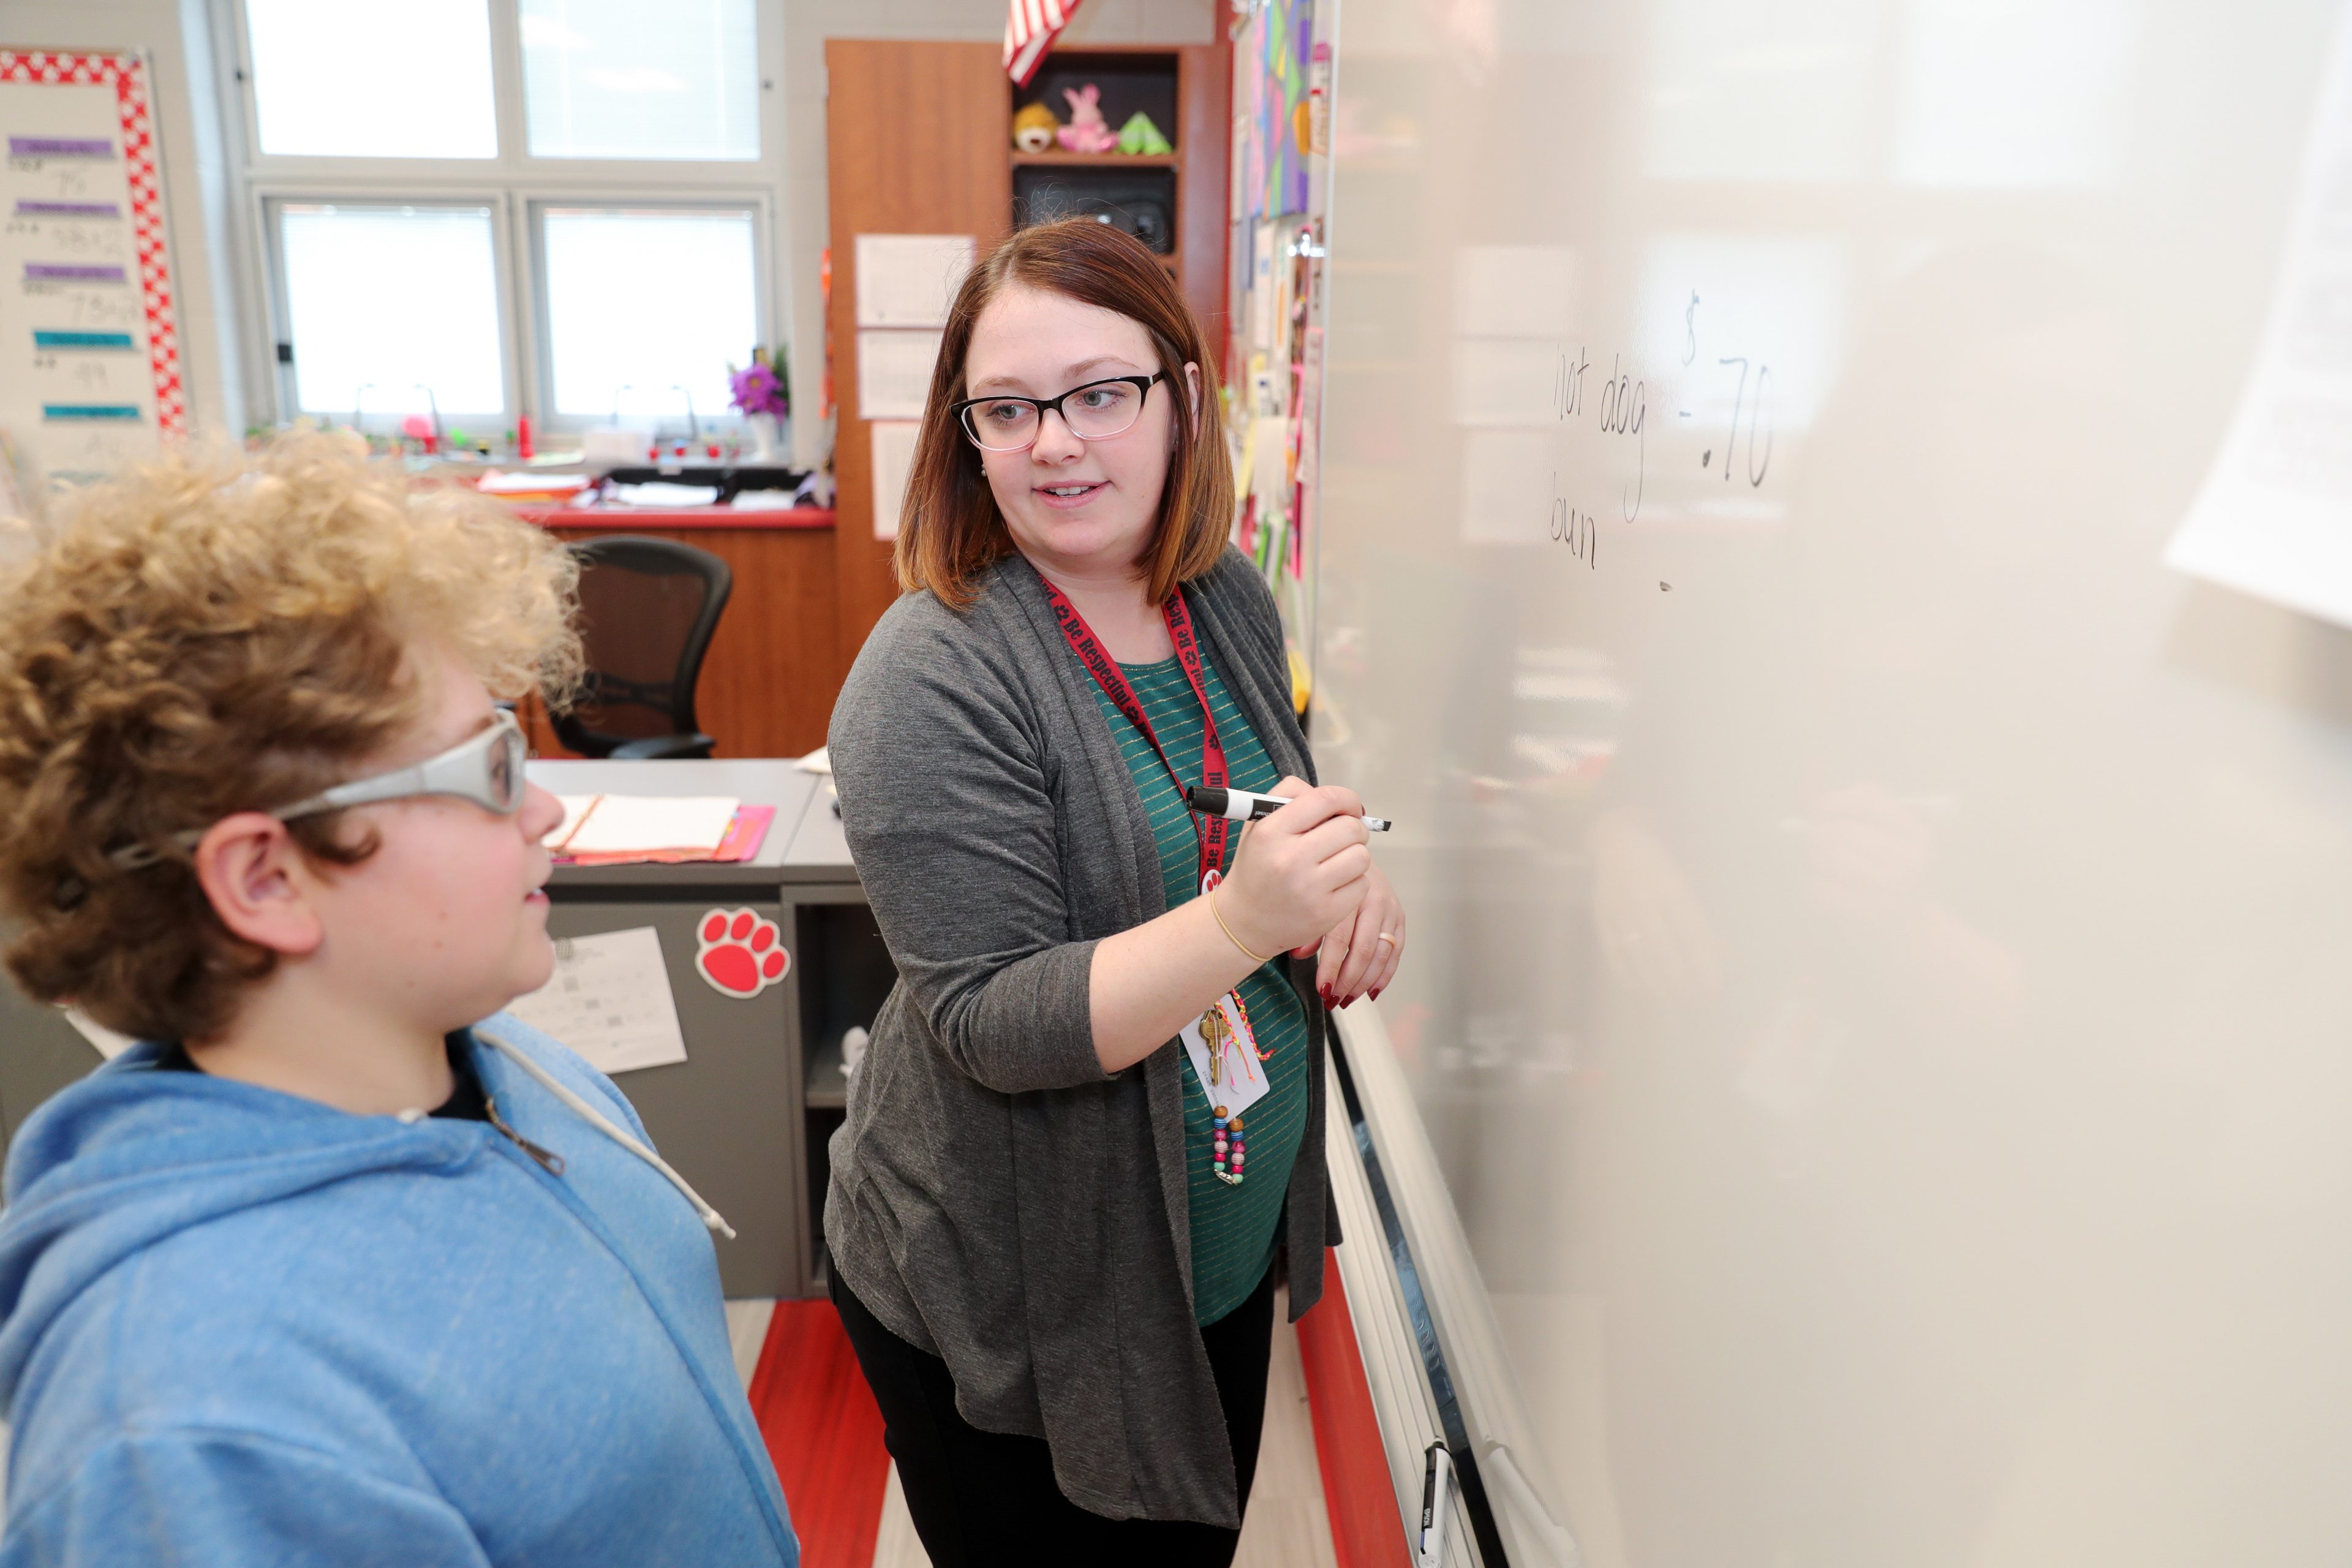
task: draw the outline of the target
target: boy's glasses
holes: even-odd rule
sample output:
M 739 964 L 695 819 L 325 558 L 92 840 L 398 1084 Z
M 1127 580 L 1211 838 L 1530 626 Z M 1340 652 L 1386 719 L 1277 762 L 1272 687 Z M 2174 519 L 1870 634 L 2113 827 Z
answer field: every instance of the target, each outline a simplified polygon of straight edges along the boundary
M 1053 399 L 1043 400 L 1008 395 L 962 400 L 952 405 L 950 410 L 974 445 L 987 451 L 1009 452 L 1027 449 L 1038 439 L 1045 412 L 1058 412 L 1071 433 L 1083 440 L 1105 439 L 1123 434 L 1137 423 L 1151 385 L 1167 378 L 1165 373 L 1098 380 L 1075 388 Z
M 283 822 L 363 805 L 427 795 L 450 795 L 468 800 L 497 815 L 511 816 L 520 808 L 524 794 L 528 742 L 513 712 L 501 709 L 484 731 L 420 763 L 340 784 L 304 800 L 268 812 Z M 135 869 L 160 862 L 163 855 L 148 845 L 131 845 L 110 852 L 109 859 L 120 868 Z M 184 849 L 194 847 L 206 829 L 191 829 L 173 836 L 173 842 Z

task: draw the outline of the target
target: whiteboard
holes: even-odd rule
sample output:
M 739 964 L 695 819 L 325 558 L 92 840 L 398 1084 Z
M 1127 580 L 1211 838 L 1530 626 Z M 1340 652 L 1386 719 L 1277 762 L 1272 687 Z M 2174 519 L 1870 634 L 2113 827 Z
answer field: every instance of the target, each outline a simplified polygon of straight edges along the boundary
M 186 428 L 166 229 L 145 62 L 138 55 L 0 48 L 0 433 L 41 479 L 70 481 L 96 477 L 154 451 L 160 437 Z
M 1412 912 L 1412 951 L 1356 1041 L 1401 1088 L 1379 1138 L 1428 1148 L 1448 1235 L 1415 1238 L 1457 1303 L 1439 1321 L 1481 1451 L 1501 1444 L 1536 1497 L 1505 1523 L 1512 1561 L 1618 1567 L 2343 1563 L 2352 1550 L 2352 633 L 2164 565 L 2249 385 L 2335 44 L 2336 7 L 2311 0 L 1346 0 L 1338 7 L 1314 742 L 1320 766 L 1399 825 L 1380 852 Z

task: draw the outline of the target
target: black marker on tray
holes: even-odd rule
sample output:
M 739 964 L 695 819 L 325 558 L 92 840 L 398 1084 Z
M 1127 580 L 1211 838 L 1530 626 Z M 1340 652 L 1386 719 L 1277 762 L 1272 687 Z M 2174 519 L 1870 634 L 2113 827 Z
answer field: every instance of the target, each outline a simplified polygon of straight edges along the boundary
M 1289 797 L 1204 786 L 1189 786 L 1185 791 L 1186 805 L 1195 813 L 1238 821 L 1250 821 L 1268 816 L 1292 802 Z M 1389 832 L 1392 825 L 1390 820 L 1367 815 L 1360 818 L 1370 831 Z

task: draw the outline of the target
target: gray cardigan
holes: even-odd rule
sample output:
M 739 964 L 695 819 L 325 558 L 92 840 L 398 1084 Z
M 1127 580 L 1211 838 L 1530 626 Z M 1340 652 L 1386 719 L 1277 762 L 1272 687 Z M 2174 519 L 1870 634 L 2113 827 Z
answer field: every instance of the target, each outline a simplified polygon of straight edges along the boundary
M 1095 942 L 1165 912 L 1158 851 L 1138 790 L 1032 567 L 1016 554 L 989 569 L 978 602 L 960 615 L 925 593 L 900 597 L 863 646 L 833 715 L 829 741 L 847 839 L 900 979 L 881 1009 L 831 1151 L 824 1230 L 835 1268 L 874 1315 L 903 1340 L 948 1362 L 962 1416 L 978 1428 L 1046 1438 L 1062 1492 L 1097 1514 L 1239 1525 L 1234 1460 L 1193 1311 L 1179 1046 L 1172 1040 L 1134 1068 L 1106 1077 L 1092 1044 L 1088 977 Z M 1290 705 L 1287 662 L 1271 595 L 1248 563 L 1234 550 L 1185 591 L 1203 648 L 1281 773 L 1315 776 Z M 1310 1104 L 1285 1202 L 1292 1318 L 1320 1298 L 1326 1245 L 1339 1240 L 1324 1153 L 1324 1020 L 1307 963 L 1290 972 L 1307 1010 Z

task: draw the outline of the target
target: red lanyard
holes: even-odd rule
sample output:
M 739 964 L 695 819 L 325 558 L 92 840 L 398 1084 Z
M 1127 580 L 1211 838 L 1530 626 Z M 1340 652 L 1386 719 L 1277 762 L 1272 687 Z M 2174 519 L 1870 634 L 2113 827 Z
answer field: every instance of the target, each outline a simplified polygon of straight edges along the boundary
M 1181 798 L 1186 785 L 1166 754 L 1142 706 L 1120 668 L 1065 595 L 1041 573 L 1040 576 L 1059 625 L 1069 644 L 1099 687 L 1151 746 Z M 1202 783 L 1213 789 L 1227 787 L 1226 759 L 1203 683 L 1202 658 L 1181 590 L 1172 591 L 1160 608 L 1181 668 L 1202 707 L 1203 721 Z M 1230 824 L 1223 817 L 1202 817 L 1187 810 L 1200 846 L 1199 880 L 1204 891 L 1211 873 L 1222 874 Z

